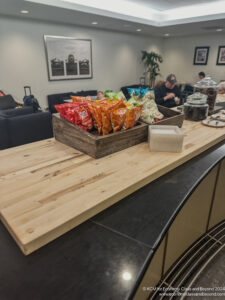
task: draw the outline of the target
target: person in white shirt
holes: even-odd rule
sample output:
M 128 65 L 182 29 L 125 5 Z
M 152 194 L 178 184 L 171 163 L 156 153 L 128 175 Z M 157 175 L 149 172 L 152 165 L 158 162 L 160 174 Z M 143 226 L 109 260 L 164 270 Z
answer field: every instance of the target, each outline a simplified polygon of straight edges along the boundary
M 216 100 L 217 103 L 221 102 L 225 102 L 225 81 L 221 82 L 220 82 L 218 86 L 219 89 Z

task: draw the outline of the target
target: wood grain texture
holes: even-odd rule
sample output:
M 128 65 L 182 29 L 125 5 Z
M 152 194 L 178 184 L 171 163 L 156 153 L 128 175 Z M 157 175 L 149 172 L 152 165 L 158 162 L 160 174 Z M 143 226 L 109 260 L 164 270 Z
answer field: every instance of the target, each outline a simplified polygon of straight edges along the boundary
M 140 122 L 135 126 L 127 130 L 121 130 L 115 133 L 111 133 L 107 135 L 101 136 L 94 134 L 91 132 L 87 132 L 76 126 L 66 120 L 59 117 L 59 115 L 53 115 L 53 128 L 55 139 L 60 142 L 72 147 L 85 153 L 89 155 L 94 158 L 100 158 L 127 148 L 138 144 L 143 142 L 147 140 L 148 130 L 148 126 L 145 124 Z
M 147 143 L 140 144 L 97 160 L 83 154 L 52 139 L 18 147 L 10 150 L 0 151 L 0 217 L 24 253 L 29 254 L 103 210 L 121 199 L 173 169 L 207 149 L 225 139 L 225 128 L 216 129 L 207 127 L 195 122 L 184 121 L 183 130 L 185 135 L 184 140 L 184 149 L 182 153 L 149 152 Z
M 155 124 L 156 125 L 173 125 L 177 126 L 181 128 L 183 124 L 184 118 L 184 114 L 178 111 L 175 111 L 166 107 L 158 105 L 158 107 L 159 111 L 167 118 L 160 121 Z

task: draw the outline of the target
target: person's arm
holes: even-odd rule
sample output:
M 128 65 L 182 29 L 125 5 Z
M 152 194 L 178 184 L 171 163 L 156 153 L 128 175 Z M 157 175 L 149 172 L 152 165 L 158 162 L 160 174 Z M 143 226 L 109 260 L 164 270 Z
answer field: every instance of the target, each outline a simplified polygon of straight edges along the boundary
M 173 94 L 172 96 L 168 95 L 166 95 L 165 88 L 164 90 L 163 86 L 158 87 L 155 91 L 155 100 L 156 104 L 161 105 L 167 107 L 172 107 L 176 106 L 176 104 L 174 100 L 174 98 L 170 98 L 174 96 L 173 92 L 172 94 Z
M 155 102 L 159 105 L 165 105 L 165 101 L 166 102 L 164 99 L 165 95 L 161 86 L 159 86 L 155 91 Z
M 181 100 L 180 101 L 179 103 L 176 103 L 176 105 L 181 105 L 182 104 L 182 100 L 181 97 L 182 97 L 181 93 L 181 89 L 177 86 L 175 88 L 175 97 L 177 97 Z
M 177 106 L 177 105 L 174 100 L 175 99 L 168 99 L 166 102 L 165 100 L 163 106 L 170 108 Z

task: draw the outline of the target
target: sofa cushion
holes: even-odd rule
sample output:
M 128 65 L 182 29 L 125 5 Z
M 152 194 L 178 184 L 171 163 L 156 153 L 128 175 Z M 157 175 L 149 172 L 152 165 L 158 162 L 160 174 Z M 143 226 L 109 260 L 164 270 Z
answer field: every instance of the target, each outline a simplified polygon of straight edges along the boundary
M 7 149 L 9 146 L 9 142 L 8 125 L 8 121 L 7 119 L 0 116 L 0 150 Z
M 135 95 L 136 96 L 137 96 L 141 93 L 141 89 L 139 88 L 127 88 L 129 94 L 131 97 L 131 95 L 134 91 Z
M 14 108 L 17 106 L 18 106 L 18 105 L 11 95 L 6 95 L 1 97 L 0 98 L 0 110 L 2 110 Z
M 71 97 L 69 96 L 75 94 L 72 92 L 68 92 L 70 93 L 66 93 L 56 94 L 48 95 L 48 103 L 49 111 L 52 113 L 56 113 L 55 107 L 53 106 L 64 103 L 63 101 L 65 99 L 63 98 L 68 99 Z
M 23 115 L 12 118 L 7 119 L 8 123 L 9 141 L 11 147 L 13 147 L 33 142 L 53 137 L 51 114 L 48 112 L 38 112 L 36 113 Z
M 2 110 L 0 112 L 0 116 L 6 118 L 10 118 L 22 115 L 30 114 L 34 113 L 33 107 L 22 107 L 22 108 Z
M 73 93 L 73 96 L 85 96 L 83 97 L 88 96 L 97 96 L 97 90 L 89 90 L 85 91 L 81 90 L 82 91 L 79 91 L 75 93 Z

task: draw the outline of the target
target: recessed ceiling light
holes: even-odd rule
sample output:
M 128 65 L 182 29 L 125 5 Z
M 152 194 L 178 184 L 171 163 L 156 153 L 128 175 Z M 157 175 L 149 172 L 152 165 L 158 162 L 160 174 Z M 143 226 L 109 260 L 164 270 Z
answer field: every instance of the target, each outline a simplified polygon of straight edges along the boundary
M 220 28 L 215 30 L 218 32 L 220 32 L 224 30 Z
M 169 37 L 171 35 L 167 33 L 163 35 L 166 37 Z
M 21 10 L 20 12 L 23 14 L 28 14 L 30 12 L 27 10 Z
M 97 25 L 98 23 L 99 22 L 96 21 L 92 22 L 92 25 Z
M 142 31 L 142 29 L 138 29 L 135 31 L 140 32 Z

